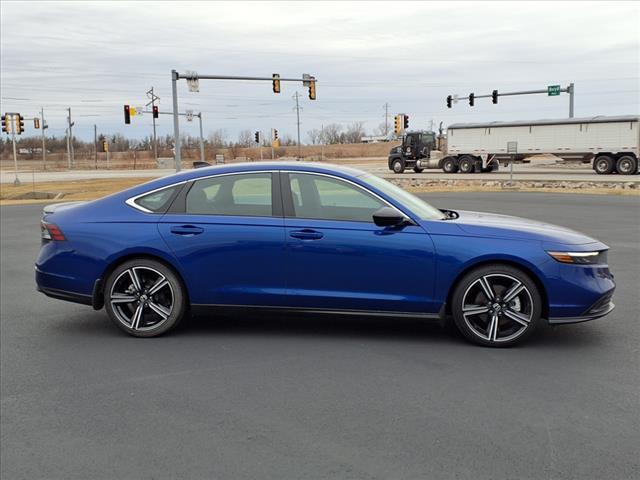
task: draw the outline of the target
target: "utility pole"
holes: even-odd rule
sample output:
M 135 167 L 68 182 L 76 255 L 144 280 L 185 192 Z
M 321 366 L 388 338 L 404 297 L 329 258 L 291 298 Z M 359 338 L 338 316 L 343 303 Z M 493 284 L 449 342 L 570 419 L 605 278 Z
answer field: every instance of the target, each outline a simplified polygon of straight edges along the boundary
M 181 161 L 180 142 L 179 125 L 177 87 L 178 74 L 176 70 L 172 70 L 172 86 L 173 108 L 174 137 L 174 148 L 175 152 L 174 156 L 175 160 L 175 167 L 177 173 L 181 170 Z
M 297 133 L 298 155 L 298 160 L 301 160 L 301 154 L 300 133 L 300 118 L 299 111 L 300 113 L 299 100 L 299 95 L 297 91 L 293 97 L 295 99 L 296 103 L 297 126 Z
M 66 138 L 67 154 L 68 158 L 68 169 L 71 169 L 71 154 L 70 149 L 69 132 L 69 128 L 68 128 L 65 130 Z
M 391 106 L 387 103 L 386 102 L 383 106 L 383 107 L 385 110 L 385 136 L 389 135 L 388 134 L 388 108 Z
M 68 121 L 69 143 L 69 168 L 75 165 L 74 153 L 73 140 L 72 128 L 74 124 L 71 120 L 71 109 L 69 106 L 68 111 Z
M 12 113 L 10 118 L 6 118 L 7 125 L 11 124 L 12 144 L 15 174 L 14 186 L 19 187 L 21 183 L 18 177 L 18 166 L 17 159 L 16 144 L 15 133 L 19 126 L 20 122 L 20 118 L 19 114 Z
M 98 167 L 97 159 L 98 153 L 97 134 L 97 126 L 98 125 L 94 124 L 94 159 L 95 167 L 96 171 Z
M 200 145 L 200 160 L 205 163 L 205 158 L 204 141 L 203 136 L 202 117 L 202 113 L 200 112 L 198 113 L 199 123 Z
M 158 159 L 157 148 L 156 124 L 156 119 L 154 114 L 153 116 L 153 112 L 155 108 L 155 101 L 160 99 L 154 93 L 154 87 L 150 87 L 152 88 L 146 93 L 147 97 L 151 98 L 151 101 L 145 105 L 147 106 L 152 105 L 152 112 L 153 134 L 153 144 L 154 158 L 157 164 Z
M 42 140 L 42 150 L 43 166 L 43 170 L 46 170 L 46 156 L 45 137 L 45 128 L 46 130 L 44 115 L 43 111 L 43 107 L 41 107 L 41 118 Z
M 324 134 L 324 126 L 325 125 L 321 124 L 321 135 L 320 139 L 321 151 L 321 161 L 324 161 L 324 141 L 325 143 Z
M 574 83 L 570 83 L 569 87 L 568 88 L 568 92 L 570 96 L 569 101 L 569 118 L 573 118 L 574 116 L 574 92 L 575 88 Z

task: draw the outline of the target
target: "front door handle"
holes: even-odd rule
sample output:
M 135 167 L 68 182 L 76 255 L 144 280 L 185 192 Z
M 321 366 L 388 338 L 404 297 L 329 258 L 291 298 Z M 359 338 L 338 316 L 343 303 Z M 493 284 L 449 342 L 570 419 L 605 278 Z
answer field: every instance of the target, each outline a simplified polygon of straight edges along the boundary
M 317 240 L 323 238 L 323 233 L 310 229 L 302 229 L 304 230 L 291 231 L 289 235 L 294 238 L 305 240 Z
M 200 227 L 192 225 L 183 225 L 179 226 L 175 226 L 171 227 L 170 231 L 175 234 L 180 235 L 187 236 L 200 234 L 204 232 L 204 229 Z

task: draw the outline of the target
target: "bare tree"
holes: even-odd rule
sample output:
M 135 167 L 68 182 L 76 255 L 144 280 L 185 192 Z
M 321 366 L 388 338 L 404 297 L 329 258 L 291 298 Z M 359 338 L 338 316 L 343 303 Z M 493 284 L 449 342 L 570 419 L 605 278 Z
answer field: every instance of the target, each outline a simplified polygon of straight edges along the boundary
M 235 145 L 242 147 L 249 147 L 253 146 L 254 142 L 254 133 L 250 130 L 246 129 L 239 132 L 238 139 Z
M 352 123 L 348 126 L 343 138 L 343 143 L 359 143 L 365 134 L 364 126 L 364 122 L 360 121 L 357 121 Z
M 209 144 L 214 147 L 220 148 L 224 147 L 226 143 L 227 135 L 226 130 L 222 129 L 218 129 L 209 133 L 208 140 Z
M 381 122 L 374 130 L 374 135 L 383 136 L 387 135 L 387 129 L 388 125 L 384 122 Z
M 313 145 L 321 143 L 322 139 L 322 134 L 321 130 L 315 128 L 307 131 L 307 135 L 310 141 Z
M 340 138 L 342 129 L 342 125 L 334 123 L 324 126 L 323 143 L 330 144 L 335 144 L 340 143 Z

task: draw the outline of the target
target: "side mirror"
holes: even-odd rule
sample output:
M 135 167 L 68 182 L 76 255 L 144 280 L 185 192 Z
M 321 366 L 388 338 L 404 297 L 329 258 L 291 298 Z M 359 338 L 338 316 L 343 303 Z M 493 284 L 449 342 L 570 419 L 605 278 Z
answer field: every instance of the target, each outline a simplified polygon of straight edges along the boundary
M 405 223 L 406 219 L 399 211 L 393 208 L 389 207 L 383 207 L 373 213 L 373 217 L 374 223 L 378 226 L 385 227 L 394 226 L 398 226 Z

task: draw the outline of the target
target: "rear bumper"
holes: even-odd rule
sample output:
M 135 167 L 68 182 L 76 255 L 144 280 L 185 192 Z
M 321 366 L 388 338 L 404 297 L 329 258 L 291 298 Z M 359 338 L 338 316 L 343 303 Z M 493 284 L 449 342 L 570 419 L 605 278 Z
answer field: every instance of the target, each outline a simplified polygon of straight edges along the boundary
M 86 305 L 93 305 L 93 299 L 91 295 L 86 295 L 68 291 L 42 287 L 38 286 L 37 290 L 52 298 L 81 304 Z

